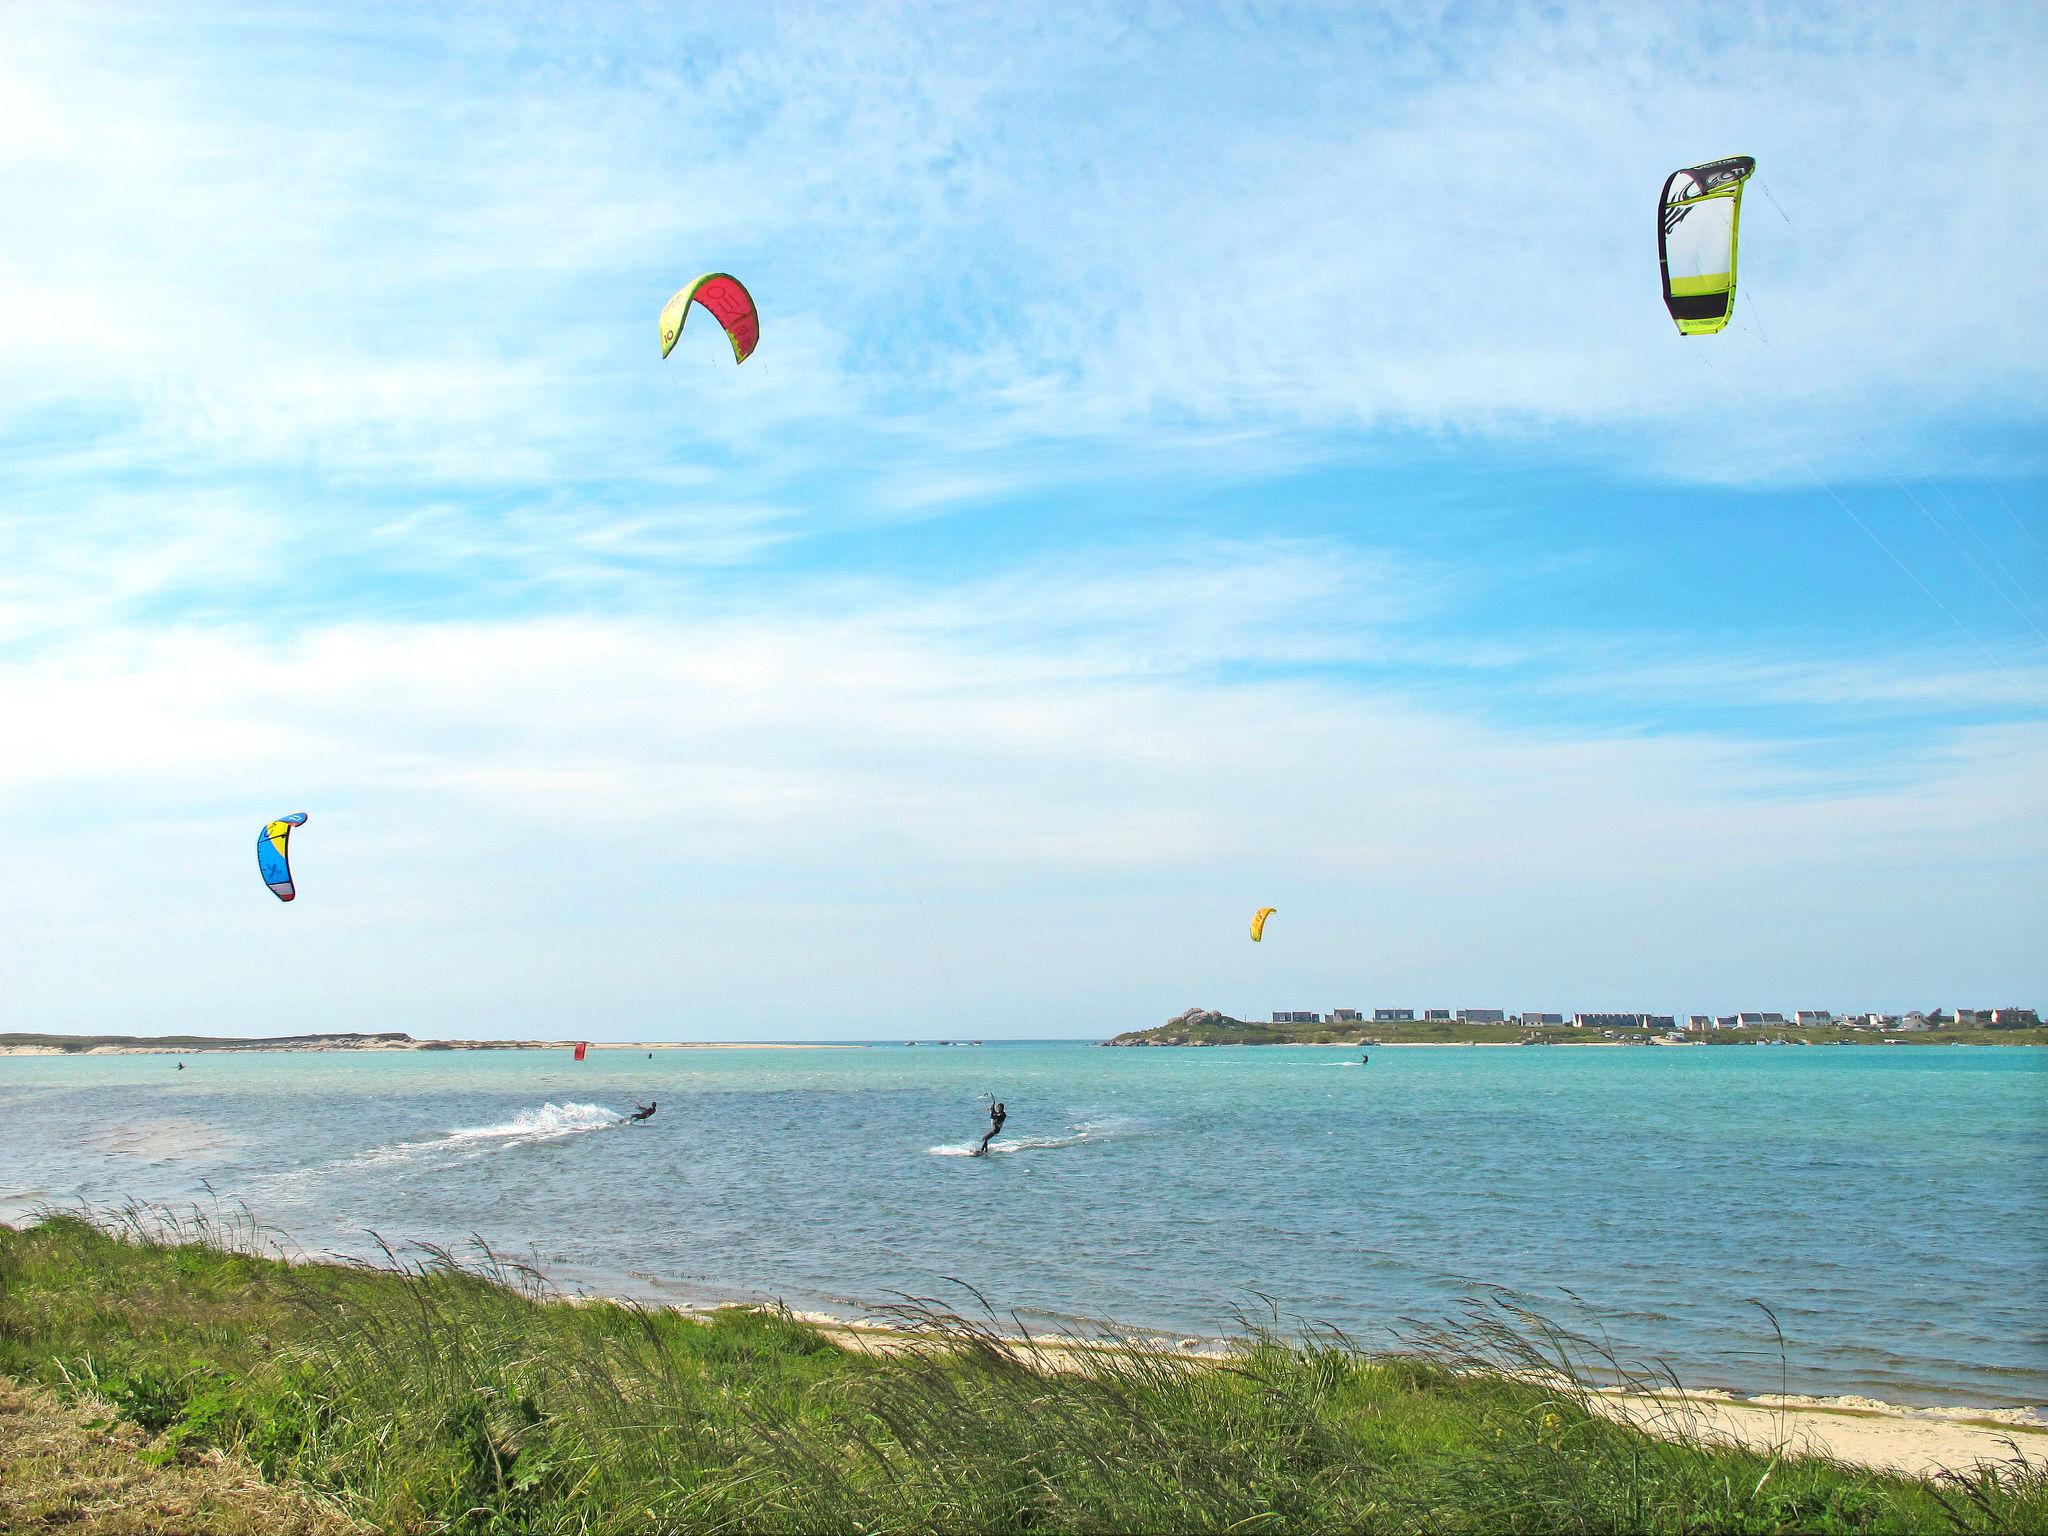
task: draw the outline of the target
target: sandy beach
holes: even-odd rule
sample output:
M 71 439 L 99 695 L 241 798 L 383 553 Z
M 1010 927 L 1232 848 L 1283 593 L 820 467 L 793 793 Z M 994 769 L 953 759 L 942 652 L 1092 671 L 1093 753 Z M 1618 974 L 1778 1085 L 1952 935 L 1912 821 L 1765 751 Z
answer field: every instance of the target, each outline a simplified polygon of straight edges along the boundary
M 1865 1398 L 1827 1399 L 1770 1395 L 1742 1399 L 1711 1392 L 1656 1397 L 1610 1392 L 1597 1395 L 1594 1406 L 1616 1418 L 1654 1432 L 1690 1431 L 1715 1441 L 1795 1454 L 1812 1454 L 1850 1465 L 1923 1477 L 2020 1460 L 2048 1467 L 2048 1415 L 2039 1409 L 1905 1408 Z

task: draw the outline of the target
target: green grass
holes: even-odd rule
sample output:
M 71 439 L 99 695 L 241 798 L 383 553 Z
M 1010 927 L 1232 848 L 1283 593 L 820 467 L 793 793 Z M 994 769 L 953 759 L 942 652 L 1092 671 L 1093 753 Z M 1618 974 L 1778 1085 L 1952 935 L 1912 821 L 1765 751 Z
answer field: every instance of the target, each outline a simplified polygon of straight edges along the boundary
M 25 1230 L 0 1229 L 0 1371 L 100 1403 L 152 1435 L 150 1454 L 170 1462 L 220 1448 L 377 1528 L 407 1532 L 916 1532 L 2048 1531 L 2048 1490 L 2014 1469 L 1925 1484 L 1798 1459 L 1656 1439 L 1588 1411 L 1584 1343 L 1500 1304 L 1482 1305 L 1460 1329 L 1418 1339 L 1418 1355 L 1365 1356 L 1336 1336 L 1283 1340 L 1254 1330 L 1230 1360 L 1208 1364 L 1125 1347 L 1069 1354 L 1008 1346 L 988 1327 L 907 1302 L 900 1318 L 919 1333 L 900 1356 L 860 1355 L 783 1315 L 728 1310 L 704 1320 L 624 1305 L 548 1305 L 533 1274 L 483 1255 L 481 1274 L 440 1253 L 390 1266 L 290 1265 L 236 1251 L 255 1234 L 201 1224 L 167 1232 L 133 1212 L 123 1224 L 54 1215 Z M 1551 1370 L 1547 1384 L 1491 1373 Z

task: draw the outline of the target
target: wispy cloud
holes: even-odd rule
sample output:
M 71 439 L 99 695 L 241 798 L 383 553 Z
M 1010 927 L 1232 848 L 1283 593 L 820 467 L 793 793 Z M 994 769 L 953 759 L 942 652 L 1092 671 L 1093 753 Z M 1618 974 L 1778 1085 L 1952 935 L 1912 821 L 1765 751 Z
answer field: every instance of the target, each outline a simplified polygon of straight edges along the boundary
M 1328 644 L 1309 629 L 1271 637 L 1303 551 L 1193 551 L 1176 566 L 1109 571 L 1048 606 L 1045 582 L 934 594 L 848 594 L 692 617 L 331 625 L 278 644 L 239 630 L 116 630 L 1 673 L 21 748 L 0 761 L 8 839 L 37 880 L 12 882 L 6 928 L 16 1019 L 79 1023 L 103 1015 L 139 978 L 122 964 L 96 961 L 114 878 L 122 907 L 154 936 L 143 948 L 155 1019 L 213 1017 L 221 967 L 256 963 L 252 946 L 288 943 L 311 970 L 302 1017 L 440 1027 L 433 1005 L 413 995 L 420 924 L 462 958 L 473 1008 L 540 996 L 557 1027 L 585 1029 L 671 987 L 720 1020 L 740 1018 L 764 990 L 857 1032 L 893 1029 L 905 988 L 938 1021 L 926 946 L 897 927 L 925 900 L 946 947 L 970 954 L 976 1015 L 1019 1029 L 1099 1003 L 1094 958 L 1063 979 L 1051 956 L 1095 954 L 1098 924 L 1116 924 L 1119 982 L 1259 1007 L 1258 979 L 1218 944 L 1249 900 L 1286 898 L 1307 958 L 1289 977 L 1300 988 L 1423 987 L 1456 957 L 1464 983 L 1558 996 L 1598 983 L 1699 1001 L 1728 959 L 1661 947 L 1654 962 L 1595 961 L 1653 911 L 1727 935 L 1752 931 L 1834 891 L 1854 891 L 1866 926 L 1743 968 L 1756 984 L 1867 998 L 1920 964 L 1919 984 L 2018 987 L 2031 980 L 2011 930 L 2038 909 L 2048 791 L 2025 766 L 2048 744 L 2038 724 L 1951 727 L 1845 781 L 1839 763 L 1801 767 L 1766 743 L 1711 735 L 1482 722 L 1456 706 L 1324 669 Z M 250 890 L 251 812 L 311 808 L 304 900 L 280 928 Z M 1915 933 L 1916 901 L 1873 902 L 1871 887 L 1934 881 L 1968 922 Z M 829 952 L 843 967 L 829 983 L 786 961 Z M 1341 574 L 1310 612 L 1341 604 Z M 546 972 L 574 955 L 575 984 Z
M 1695 25 L 1635 10 L 1448 18 L 1286 11 L 1158 33 L 1125 16 L 983 14 L 948 27 L 909 11 L 796 11 L 731 27 L 619 9 L 500 31 L 374 9 L 294 26 L 130 11 L 96 26 L 75 10 L 12 14 L 4 184 L 18 218 L 6 272 L 16 311 L 4 344 L 13 405 L 85 400 L 133 413 L 137 453 L 161 462 L 313 460 L 350 475 L 537 480 L 604 460 L 624 478 L 682 457 L 734 453 L 756 470 L 789 452 L 788 428 L 833 419 L 932 445 L 964 417 L 1013 441 L 1206 425 L 1524 433 L 1561 421 L 1738 445 L 1742 451 L 1649 454 L 1663 473 L 1796 476 L 1798 470 L 1669 332 L 1656 303 L 1647 207 L 1665 170 L 1734 145 L 1755 151 L 1793 223 L 1755 207 L 1743 308 L 1770 337 L 1735 335 L 1712 360 L 1805 453 L 1864 475 L 1853 434 L 1922 429 L 1989 398 L 2038 398 L 2043 340 L 2021 263 L 1984 258 L 2040 245 L 2041 209 L 2017 196 L 2042 122 L 2034 77 L 2048 37 L 2029 8 L 1894 8 L 1846 28 L 1839 17 L 1713 7 Z M 651 313 L 667 289 L 700 265 L 743 265 L 769 305 L 771 341 L 745 371 L 708 380 L 712 346 L 662 371 L 650 359 Z

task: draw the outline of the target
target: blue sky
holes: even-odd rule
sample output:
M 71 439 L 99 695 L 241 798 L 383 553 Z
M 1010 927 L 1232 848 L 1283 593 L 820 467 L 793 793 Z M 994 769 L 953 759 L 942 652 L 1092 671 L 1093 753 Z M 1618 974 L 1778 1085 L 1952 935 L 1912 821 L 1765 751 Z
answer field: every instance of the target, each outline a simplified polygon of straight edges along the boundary
M 2048 547 L 2037 177 L 2048 16 L 2019 4 L 1976 7 L 1058 7 L 11 7 L 0 18 L 0 690 L 10 724 L 0 745 L 0 1029 L 340 1029 L 629 1038 L 1100 1034 L 1203 1006 L 1888 1007 L 2048 1001 Z M 1681 341 L 1657 301 L 1652 206 L 1669 169 L 1737 151 L 1756 155 L 1735 329 Z M 675 286 L 714 268 L 742 275 L 764 312 L 761 349 L 740 369 L 702 313 L 664 364 L 654 321 Z M 250 856 L 259 822 L 301 808 L 299 903 L 271 902 Z M 1262 947 L 1243 937 L 1259 904 L 1281 909 Z

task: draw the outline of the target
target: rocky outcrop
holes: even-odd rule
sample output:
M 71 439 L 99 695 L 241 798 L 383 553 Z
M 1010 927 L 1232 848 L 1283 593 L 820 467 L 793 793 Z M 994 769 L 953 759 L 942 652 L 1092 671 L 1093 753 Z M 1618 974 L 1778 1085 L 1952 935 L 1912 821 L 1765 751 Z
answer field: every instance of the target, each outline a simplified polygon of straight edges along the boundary
M 1272 1034 L 1268 1026 L 1249 1023 L 1210 1009 L 1191 1007 L 1159 1027 L 1120 1034 L 1103 1043 L 1114 1046 L 1196 1046 L 1216 1044 L 1238 1037 L 1250 1040 Z

